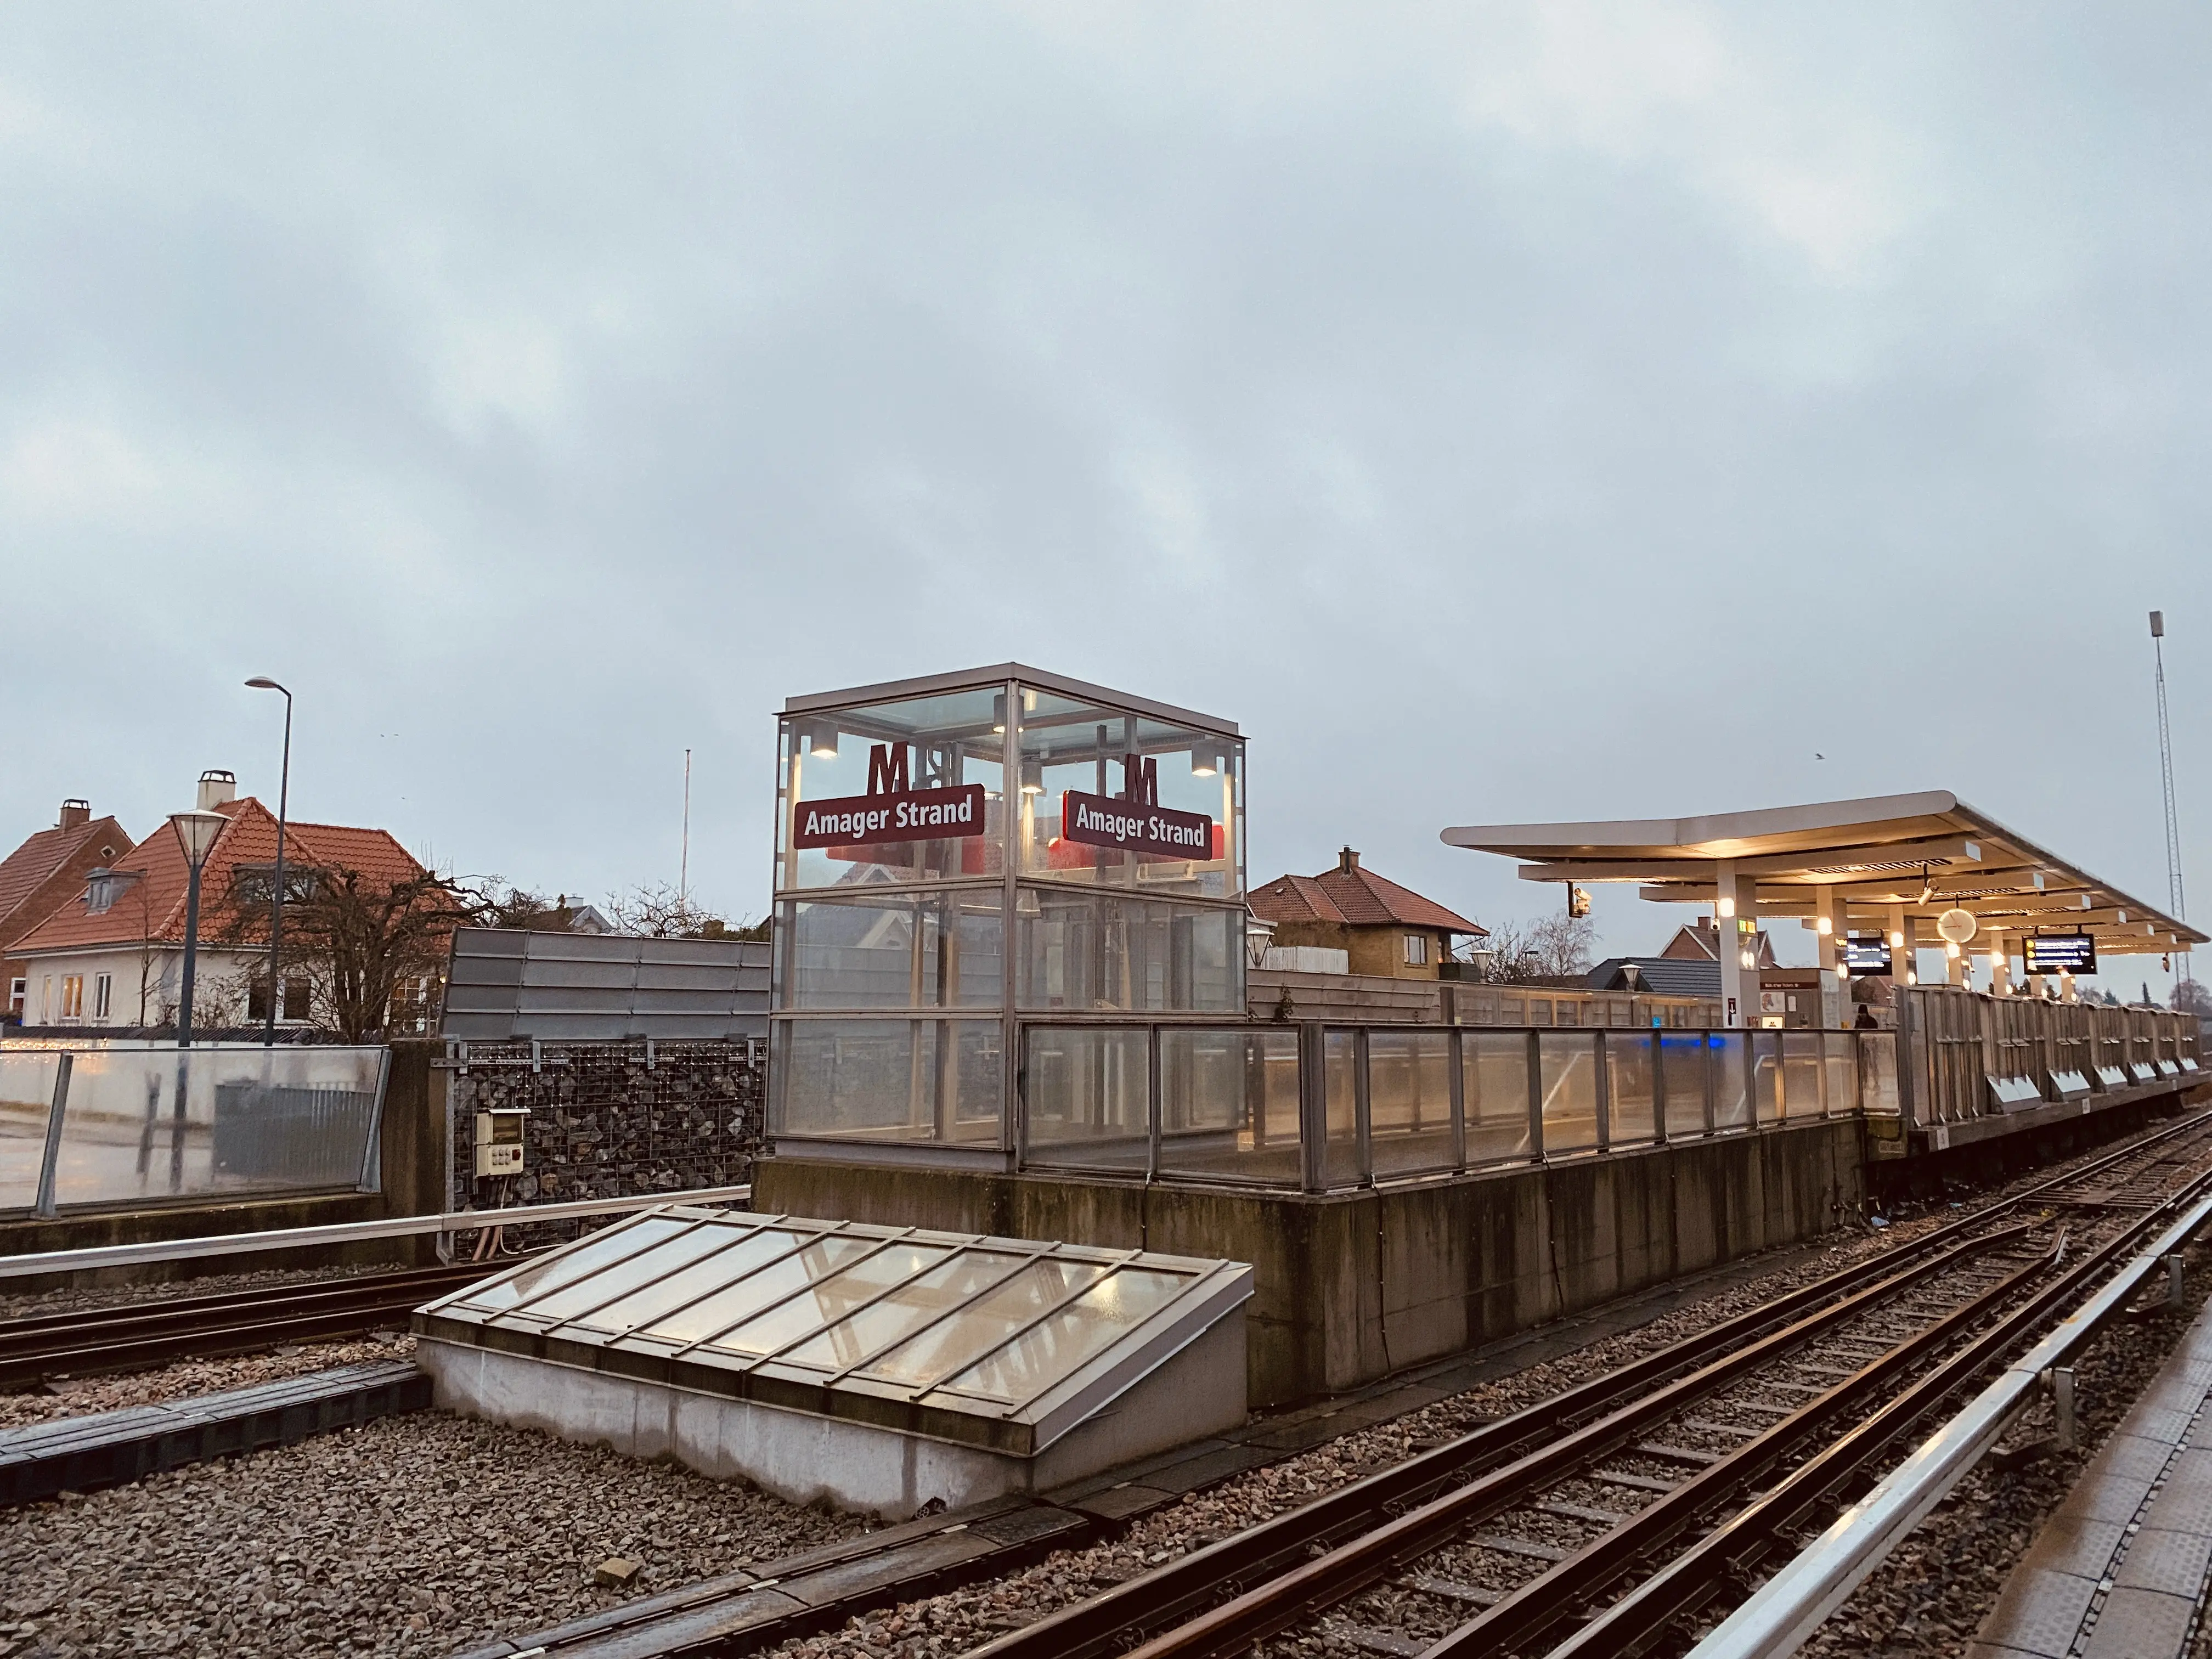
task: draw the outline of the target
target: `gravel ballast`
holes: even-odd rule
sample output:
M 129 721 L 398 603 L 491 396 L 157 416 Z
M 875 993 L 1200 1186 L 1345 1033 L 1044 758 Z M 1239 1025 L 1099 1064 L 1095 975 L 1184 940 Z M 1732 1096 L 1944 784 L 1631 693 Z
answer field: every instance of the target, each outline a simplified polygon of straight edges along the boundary
M 500 1426 L 426 1412 L 240 1458 L 191 1467 L 119 1488 L 0 1513 L 0 1555 L 10 1566 L 0 1603 L 0 1656 L 164 1654 L 204 1656 L 432 1656 L 537 1628 L 690 1581 L 850 1537 L 866 1529 L 859 1520 L 793 1506 L 750 1488 Z M 619 1590 L 594 1584 L 595 1569 L 612 1557 L 639 1563 L 638 1575 Z

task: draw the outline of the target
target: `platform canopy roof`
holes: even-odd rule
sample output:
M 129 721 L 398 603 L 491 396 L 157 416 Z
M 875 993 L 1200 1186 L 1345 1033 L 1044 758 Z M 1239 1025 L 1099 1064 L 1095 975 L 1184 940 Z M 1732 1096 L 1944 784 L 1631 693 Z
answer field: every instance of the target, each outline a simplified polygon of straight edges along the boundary
M 2205 941 L 2209 937 L 2070 864 L 1942 790 L 1671 819 L 1449 827 L 1440 837 L 1449 845 L 1518 858 L 1522 879 L 1566 883 L 1634 882 L 1646 899 L 1667 902 L 1713 902 L 1725 860 L 1737 878 L 1753 878 L 1761 917 L 1812 916 L 1822 886 L 1835 887 L 1841 915 L 1854 922 L 1883 925 L 1898 908 L 1908 916 L 1935 917 L 1954 907 L 1971 911 L 1985 930 L 2094 933 L 2100 953 L 2159 953 Z

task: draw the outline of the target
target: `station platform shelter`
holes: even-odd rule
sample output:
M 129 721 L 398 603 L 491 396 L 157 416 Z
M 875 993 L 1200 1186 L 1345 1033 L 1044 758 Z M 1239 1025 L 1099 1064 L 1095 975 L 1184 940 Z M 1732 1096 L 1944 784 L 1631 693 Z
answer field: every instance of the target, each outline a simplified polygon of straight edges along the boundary
M 1861 1215 L 1875 1142 L 1906 1154 L 1953 1110 L 1957 1065 L 1917 1073 L 1936 1017 L 1886 1030 L 1504 1024 L 1511 999 L 1454 998 L 1446 1024 L 1255 1018 L 1247 1011 L 1243 737 L 1231 720 L 1013 664 L 789 700 L 780 721 L 768 1157 L 756 1169 L 757 1210 L 1250 1263 L 1247 1395 L 1255 1407 L 1338 1390 L 1749 1253 L 1815 1237 Z M 2194 1025 L 2052 1003 L 2049 1017 L 2088 1032 L 2045 1042 L 2049 1065 L 2150 1066 L 2169 1095 L 2196 1076 Z M 2091 1070 L 2090 1095 L 2109 1099 L 2121 1085 Z

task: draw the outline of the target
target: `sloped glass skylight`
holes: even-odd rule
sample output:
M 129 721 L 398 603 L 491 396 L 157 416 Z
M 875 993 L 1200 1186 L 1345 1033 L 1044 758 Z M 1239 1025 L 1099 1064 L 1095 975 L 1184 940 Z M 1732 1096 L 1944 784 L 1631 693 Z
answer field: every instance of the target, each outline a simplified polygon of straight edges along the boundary
M 1251 1270 L 1240 1263 L 672 1205 L 639 1215 L 432 1304 L 417 1313 L 415 1328 L 425 1336 L 1026 1453 L 1040 1450 L 1202 1334 L 1251 1295 Z

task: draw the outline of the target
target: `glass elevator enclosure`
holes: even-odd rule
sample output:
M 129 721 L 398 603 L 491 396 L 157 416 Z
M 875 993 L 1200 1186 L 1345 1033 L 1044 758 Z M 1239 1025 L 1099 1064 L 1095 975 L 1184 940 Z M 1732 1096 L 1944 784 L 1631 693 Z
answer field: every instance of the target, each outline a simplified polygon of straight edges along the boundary
M 1025 1097 L 1049 1115 L 1074 1111 L 1094 1133 L 1142 1135 L 1149 1074 L 1122 1075 L 1142 1060 L 1127 1042 L 1060 1044 L 1046 1078 L 1024 1075 L 1023 1025 L 1241 1021 L 1245 1012 L 1243 744 L 1235 724 L 1013 664 L 789 700 L 780 721 L 769 1127 L 781 1151 L 896 1162 L 914 1159 L 1010 1168 L 1023 1141 Z M 1116 1120 L 1115 1102 L 1138 1102 L 1133 1124 Z

